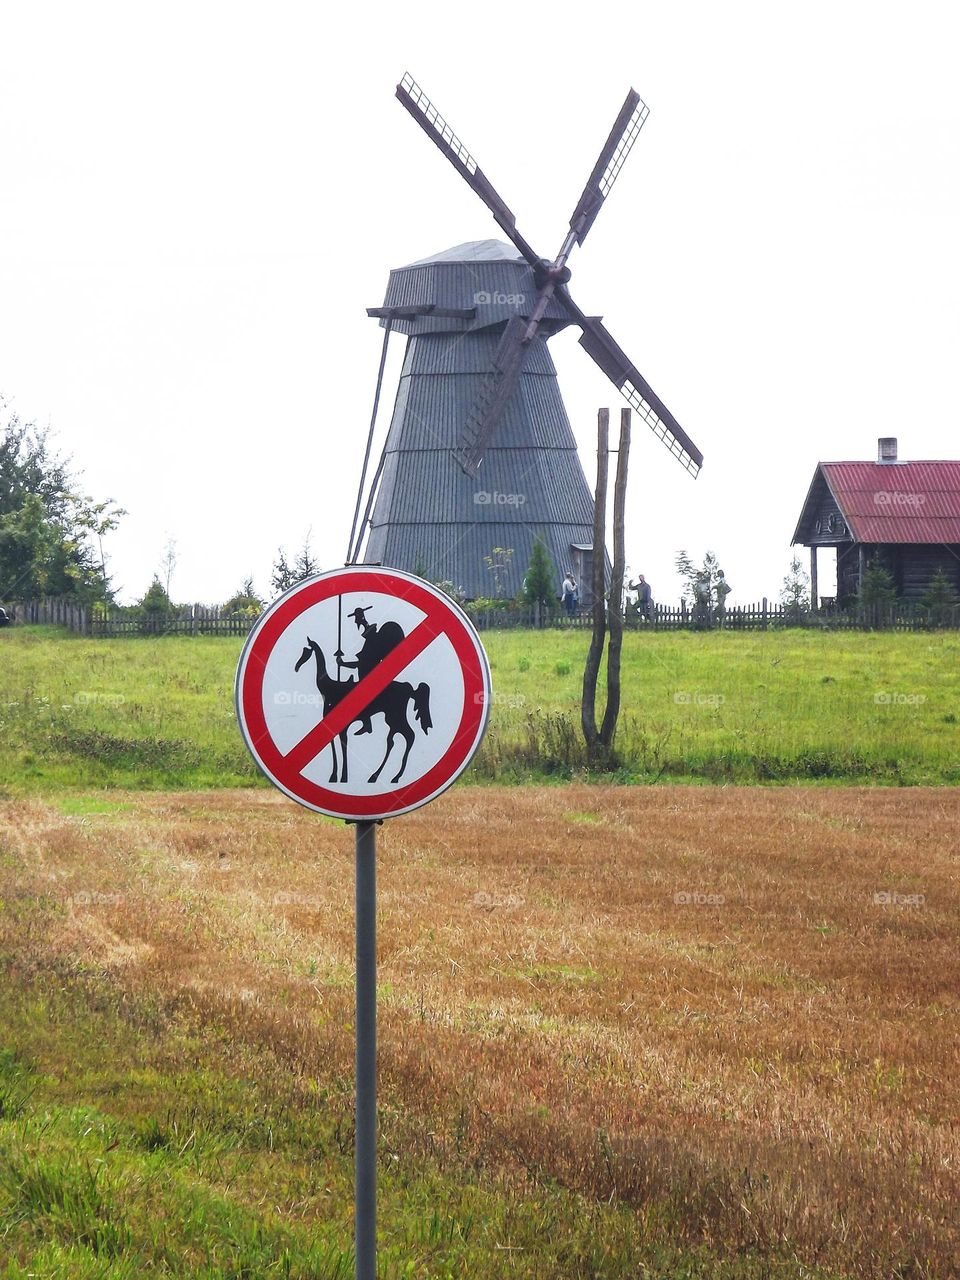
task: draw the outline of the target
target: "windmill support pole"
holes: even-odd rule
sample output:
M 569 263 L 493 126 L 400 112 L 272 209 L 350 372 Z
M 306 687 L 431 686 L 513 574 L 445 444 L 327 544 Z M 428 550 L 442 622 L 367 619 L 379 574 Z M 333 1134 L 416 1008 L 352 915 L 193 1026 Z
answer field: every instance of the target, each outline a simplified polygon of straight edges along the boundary
M 378 487 L 385 463 L 386 453 L 386 441 L 385 441 L 370 487 L 367 500 L 357 536 L 354 552 L 354 558 L 350 563 L 356 563 L 371 517 L 373 505 L 376 497 Z
M 609 447 L 609 409 L 599 409 L 598 416 L 597 479 L 595 496 L 592 565 L 592 638 L 585 663 L 581 707 L 581 724 L 588 755 L 592 759 L 597 755 L 598 735 L 596 719 L 596 691 L 606 631 L 605 578 L 605 541 L 606 501 Z
M 620 433 L 613 506 L 613 561 L 608 606 L 607 699 L 599 737 L 605 752 L 612 750 L 621 703 L 621 658 L 624 624 L 623 600 L 625 565 L 625 505 L 630 445 L 632 410 L 624 407 L 621 411 Z
M 362 539 L 362 528 L 359 538 L 357 534 L 357 526 L 375 430 L 382 387 L 389 340 L 393 321 L 389 315 L 385 321 L 383 342 L 376 385 L 375 394 L 366 444 L 346 559 L 347 564 L 354 564 Z
M 818 590 L 818 564 L 817 560 L 818 546 L 815 544 L 810 547 L 810 571 L 811 593 L 811 608 L 813 612 L 817 612 L 819 603 Z

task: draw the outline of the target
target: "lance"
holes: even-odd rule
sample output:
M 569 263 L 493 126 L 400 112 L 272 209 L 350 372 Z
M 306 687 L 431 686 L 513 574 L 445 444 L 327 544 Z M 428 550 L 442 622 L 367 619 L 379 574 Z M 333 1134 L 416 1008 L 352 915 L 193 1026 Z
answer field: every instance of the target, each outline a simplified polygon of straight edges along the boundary
M 336 658 L 337 664 L 337 678 L 338 684 L 341 680 L 342 639 L 342 594 L 338 596 L 338 625 L 337 648 Z

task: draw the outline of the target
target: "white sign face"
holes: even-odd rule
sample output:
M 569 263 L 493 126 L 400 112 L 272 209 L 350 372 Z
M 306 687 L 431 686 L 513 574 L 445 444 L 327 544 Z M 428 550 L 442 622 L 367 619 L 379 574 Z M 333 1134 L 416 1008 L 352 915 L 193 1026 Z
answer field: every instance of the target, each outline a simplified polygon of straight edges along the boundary
M 485 731 L 490 699 L 489 667 L 479 638 L 463 611 L 434 586 L 400 571 L 357 565 L 306 580 L 275 602 L 259 620 L 243 649 L 237 675 L 237 710 L 242 733 L 258 765 L 276 786 L 297 801 L 332 816 L 361 820 L 393 816 L 425 804 L 446 789 L 466 769 Z

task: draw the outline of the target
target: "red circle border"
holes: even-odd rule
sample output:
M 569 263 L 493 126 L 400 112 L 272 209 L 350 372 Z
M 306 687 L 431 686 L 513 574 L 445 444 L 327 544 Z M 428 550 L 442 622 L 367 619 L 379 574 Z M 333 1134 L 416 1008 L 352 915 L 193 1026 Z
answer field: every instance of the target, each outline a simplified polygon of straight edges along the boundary
M 329 816 L 351 820 L 374 820 L 398 815 L 424 805 L 446 790 L 466 768 L 482 740 L 489 713 L 490 670 L 479 636 L 459 606 L 421 580 L 394 570 L 356 566 L 328 572 L 298 584 L 270 606 L 251 632 L 239 659 L 236 683 L 236 702 L 241 731 L 255 762 L 270 781 L 292 799 Z M 463 713 L 449 749 L 426 773 L 406 786 L 374 796 L 347 796 L 306 779 L 299 773 L 290 778 L 284 757 L 271 739 L 262 708 L 262 683 L 267 661 L 282 633 L 305 610 L 335 595 L 366 591 L 398 596 L 425 612 L 424 626 L 441 613 L 445 620 L 434 636 L 447 635 L 460 663 L 464 684 Z

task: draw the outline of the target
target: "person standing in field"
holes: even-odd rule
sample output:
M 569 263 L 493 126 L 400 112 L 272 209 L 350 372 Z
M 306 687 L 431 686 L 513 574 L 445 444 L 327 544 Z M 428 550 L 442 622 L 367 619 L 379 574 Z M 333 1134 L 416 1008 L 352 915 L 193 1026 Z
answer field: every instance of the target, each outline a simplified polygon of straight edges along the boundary
M 578 600 L 578 585 L 572 571 L 568 569 L 562 583 L 561 590 L 561 601 L 568 616 L 574 616 Z
M 636 592 L 636 608 L 637 616 L 652 621 L 654 603 L 652 597 L 652 590 L 644 575 L 640 574 L 635 582 L 629 583 L 629 589 Z

